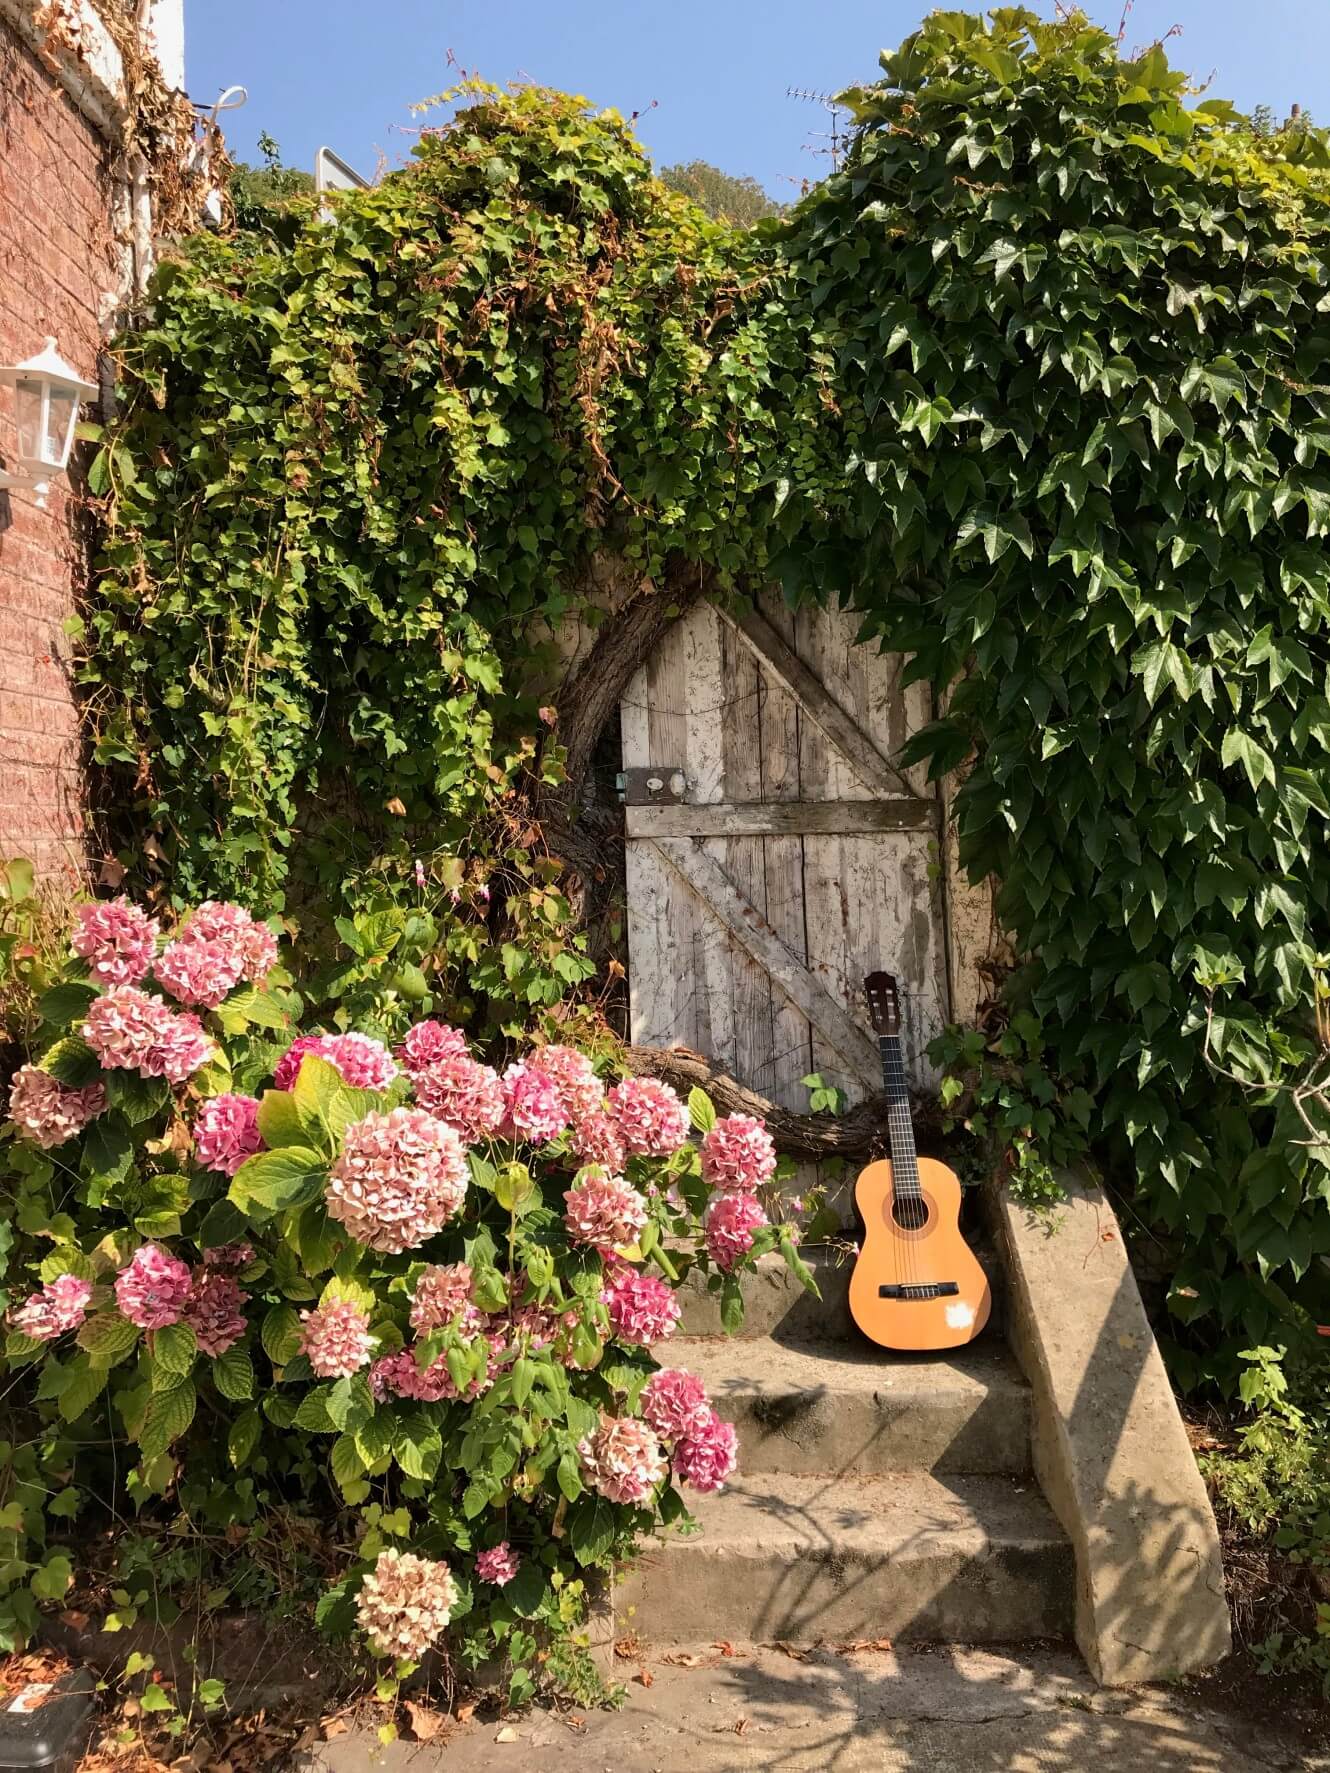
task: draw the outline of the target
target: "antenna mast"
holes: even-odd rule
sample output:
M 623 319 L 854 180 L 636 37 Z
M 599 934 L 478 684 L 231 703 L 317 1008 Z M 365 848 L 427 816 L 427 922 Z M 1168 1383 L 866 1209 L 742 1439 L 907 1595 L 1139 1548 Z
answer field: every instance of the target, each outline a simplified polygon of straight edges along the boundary
M 834 94 L 789 85 L 785 95 L 789 99 L 819 104 L 831 113 L 832 129 L 827 132 L 812 132 L 815 139 L 830 143 L 829 147 L 814 147 L 804 144 L 806 151 L 832 157 L 833 171 L 838 170 L 844 147 L 845 135 L 841 127 L 842 112 L 848 115 L 847 108 L 841 105 Z

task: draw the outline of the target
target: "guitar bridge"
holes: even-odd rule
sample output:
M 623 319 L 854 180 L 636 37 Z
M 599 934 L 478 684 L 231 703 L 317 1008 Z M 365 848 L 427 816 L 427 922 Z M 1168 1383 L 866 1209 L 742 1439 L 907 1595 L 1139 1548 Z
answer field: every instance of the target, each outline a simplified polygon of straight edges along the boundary
M 884 1299 L 909 1300 L 929 1300 L 941 1297 L 953 1297 L 959 1294 L 959 1284 L 953 1281 L 942 1281 L 933 1283 L 907 1284 L 886 1284 L 879 1286 L 878 1297 Z

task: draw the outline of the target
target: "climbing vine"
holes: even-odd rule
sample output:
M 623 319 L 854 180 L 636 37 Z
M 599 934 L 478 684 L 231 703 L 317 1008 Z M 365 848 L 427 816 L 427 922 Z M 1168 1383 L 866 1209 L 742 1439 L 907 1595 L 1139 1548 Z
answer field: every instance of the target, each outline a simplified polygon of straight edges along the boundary
M 1330 1231 L 1328 1155 L 1264 1089 L 1299 1068 L 1317 1039 L 1310 1011 L 1317 948 L 1327 943 L 1326 784 L 1330 490 L 1326 360 L 1330 334 L 1322 141 L 1300 143 L 1301 162 L 1263 159 L 1228 105 L 1208 99 L 1188 109 L 1185 82 L 1157 47 L 1130 63 L 1085 20 L 1043 26 L 1022 8 L 1000 8 L 990 22 L 941 12 L 883 63 L 884 80 L 851 95 L 860 129 L 846 167 L 802 205 L 787 250 L 837 341 L 835 386 L 847 467 L 843 519 L 834 538 L 797 533 L 784 564 L 787 585 L 846 590 L 886 645 L 914 653 L 913 673 L 952 693 L 948 714 L 911 744 L 937 773 L 975 759 L 956 808 L 964 863 L 1000 882 L 999 913 L 1027 960 L 1010 994 L 1039 1020 L 1051 1069 L 1092 1092 L 1094 1140 L 1135 1183 L 1134 1216 L 1162 1241 L 1180 1376 L 1198 1378 L 1217 1343 L 1222 1380 L 1239 1348 L 1289 1331 L 1294 1296 L 1324 1319 Z M 1212 993 L 1214 1054 L 1253 1089 L 1226 1080 L 1202 1056 Z
M 653 594 L 659 620 L 695 595 L 731 596 L 778 577 L 791 601 L 843 598 L 949 702 L 912 754 L 969 774 L 956 809 L 965 865 L 1000 882 L 1000 914 L 1026 961 L 1009 988 L 1065 1104 L 1135 1189 L 1136 1215 L 1164 1251 L 1181 1378 L 1232 1378 L 1236 1349 L 1328 1312 L 1319 1258 L 1330 1254 L 1330 1166 L 1272 1087 L 1305 1069 L 1317 1041 L 1309 1007 L 1330 890 L 1325 851 L 1330 519 L 1326 147 L 1317 133 L 1260 141 L 1225 103 L 1195 96 L 1158 47 L 1128 62 L 1105 31 L 1007 6 L 988 17 L 936 12 L 852 99 L 859 127 L 848 162 L 786 218 L 744 232 L 713 223 L 656 181 L 622 121 L 548 92 L 472 89 L 449 124 L 423 134 L 413 167 L 339 201 L 331 222 L 295 200 L 291 242 L 204 239 L 160 272 L 144 325 L 121 342 L 123 410 L 99 457 L 108 529 L 100 593 L 88 616 L 84 684 L 123 860 L 159 894 L 286 892 L 291 909 L 346 891 L 400 897 L 417 858 L 458 903 L 437 966 L 500 1021 L 558 992 L 589 964 L 563 940 L 575 920 L 545 808 L 574 836 L 585 733 L 561 755 L 576 711 L 549 643 L 572 615 L 597 619 L 597 564 L 612 558 L 636 610 Z

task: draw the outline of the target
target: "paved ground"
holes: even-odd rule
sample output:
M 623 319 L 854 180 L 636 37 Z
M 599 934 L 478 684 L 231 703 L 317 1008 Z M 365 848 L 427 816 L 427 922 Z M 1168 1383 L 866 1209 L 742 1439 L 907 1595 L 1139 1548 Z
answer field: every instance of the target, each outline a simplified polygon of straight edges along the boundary
M 1257 1738 L 1240 1721 L 1199 1710 L 1164 1688 L 1111 1692 L 1096 1688 L 1078 1659 L 1063 1652 L 946 1649 L 838 1654 L 816 1650 L 800 1660 L 773 1649 L 694 1653 L 695 1666 L 649 1658 L 649 1687 L 631 1678 L 626 1706 L 618 1713 L 534 1711 L 513 1721 L 450 1723 L 430 1745 L 401 1742 L 380 1750 L 371 1733 L 343 1735 L 296 1763 L 308 1773 L 363 1773 L 373 1766 L 419 1773 L 566 1773 L 574 1763 L 582 1773 L 942 1773 L 1328 1773 L 1330 1763 Z

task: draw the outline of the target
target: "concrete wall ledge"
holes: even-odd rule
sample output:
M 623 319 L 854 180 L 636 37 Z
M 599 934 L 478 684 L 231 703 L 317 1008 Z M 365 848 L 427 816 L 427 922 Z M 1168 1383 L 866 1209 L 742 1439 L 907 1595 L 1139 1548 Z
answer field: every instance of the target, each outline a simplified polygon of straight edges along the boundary
M 83 114 L 111 143 L 120 144 L 128 116 L 128 100 L 123 59 L 114 39 L 89 0 L 0 0 L 0 16 L 14 27 L 49 65 Z
M 1032 1214 L 995 1185 L 987 1191 L 990 1214 L 1007 1262 L 1009 1337 L 1033 1390 L 1033 1468 L 1076 1553 L 1075 1631 L 1077 1643 L 1095 1677 L 1108 1686 L 1156 1680 L 1218 1662 L 1230 1650 L 1230 1630 L 1217 1528 L 1127 1257 L 1118 1222 L 1101 1188 L 1081 1175 L 1063 1174 L 1068 1200 L 1050 1214 Z

